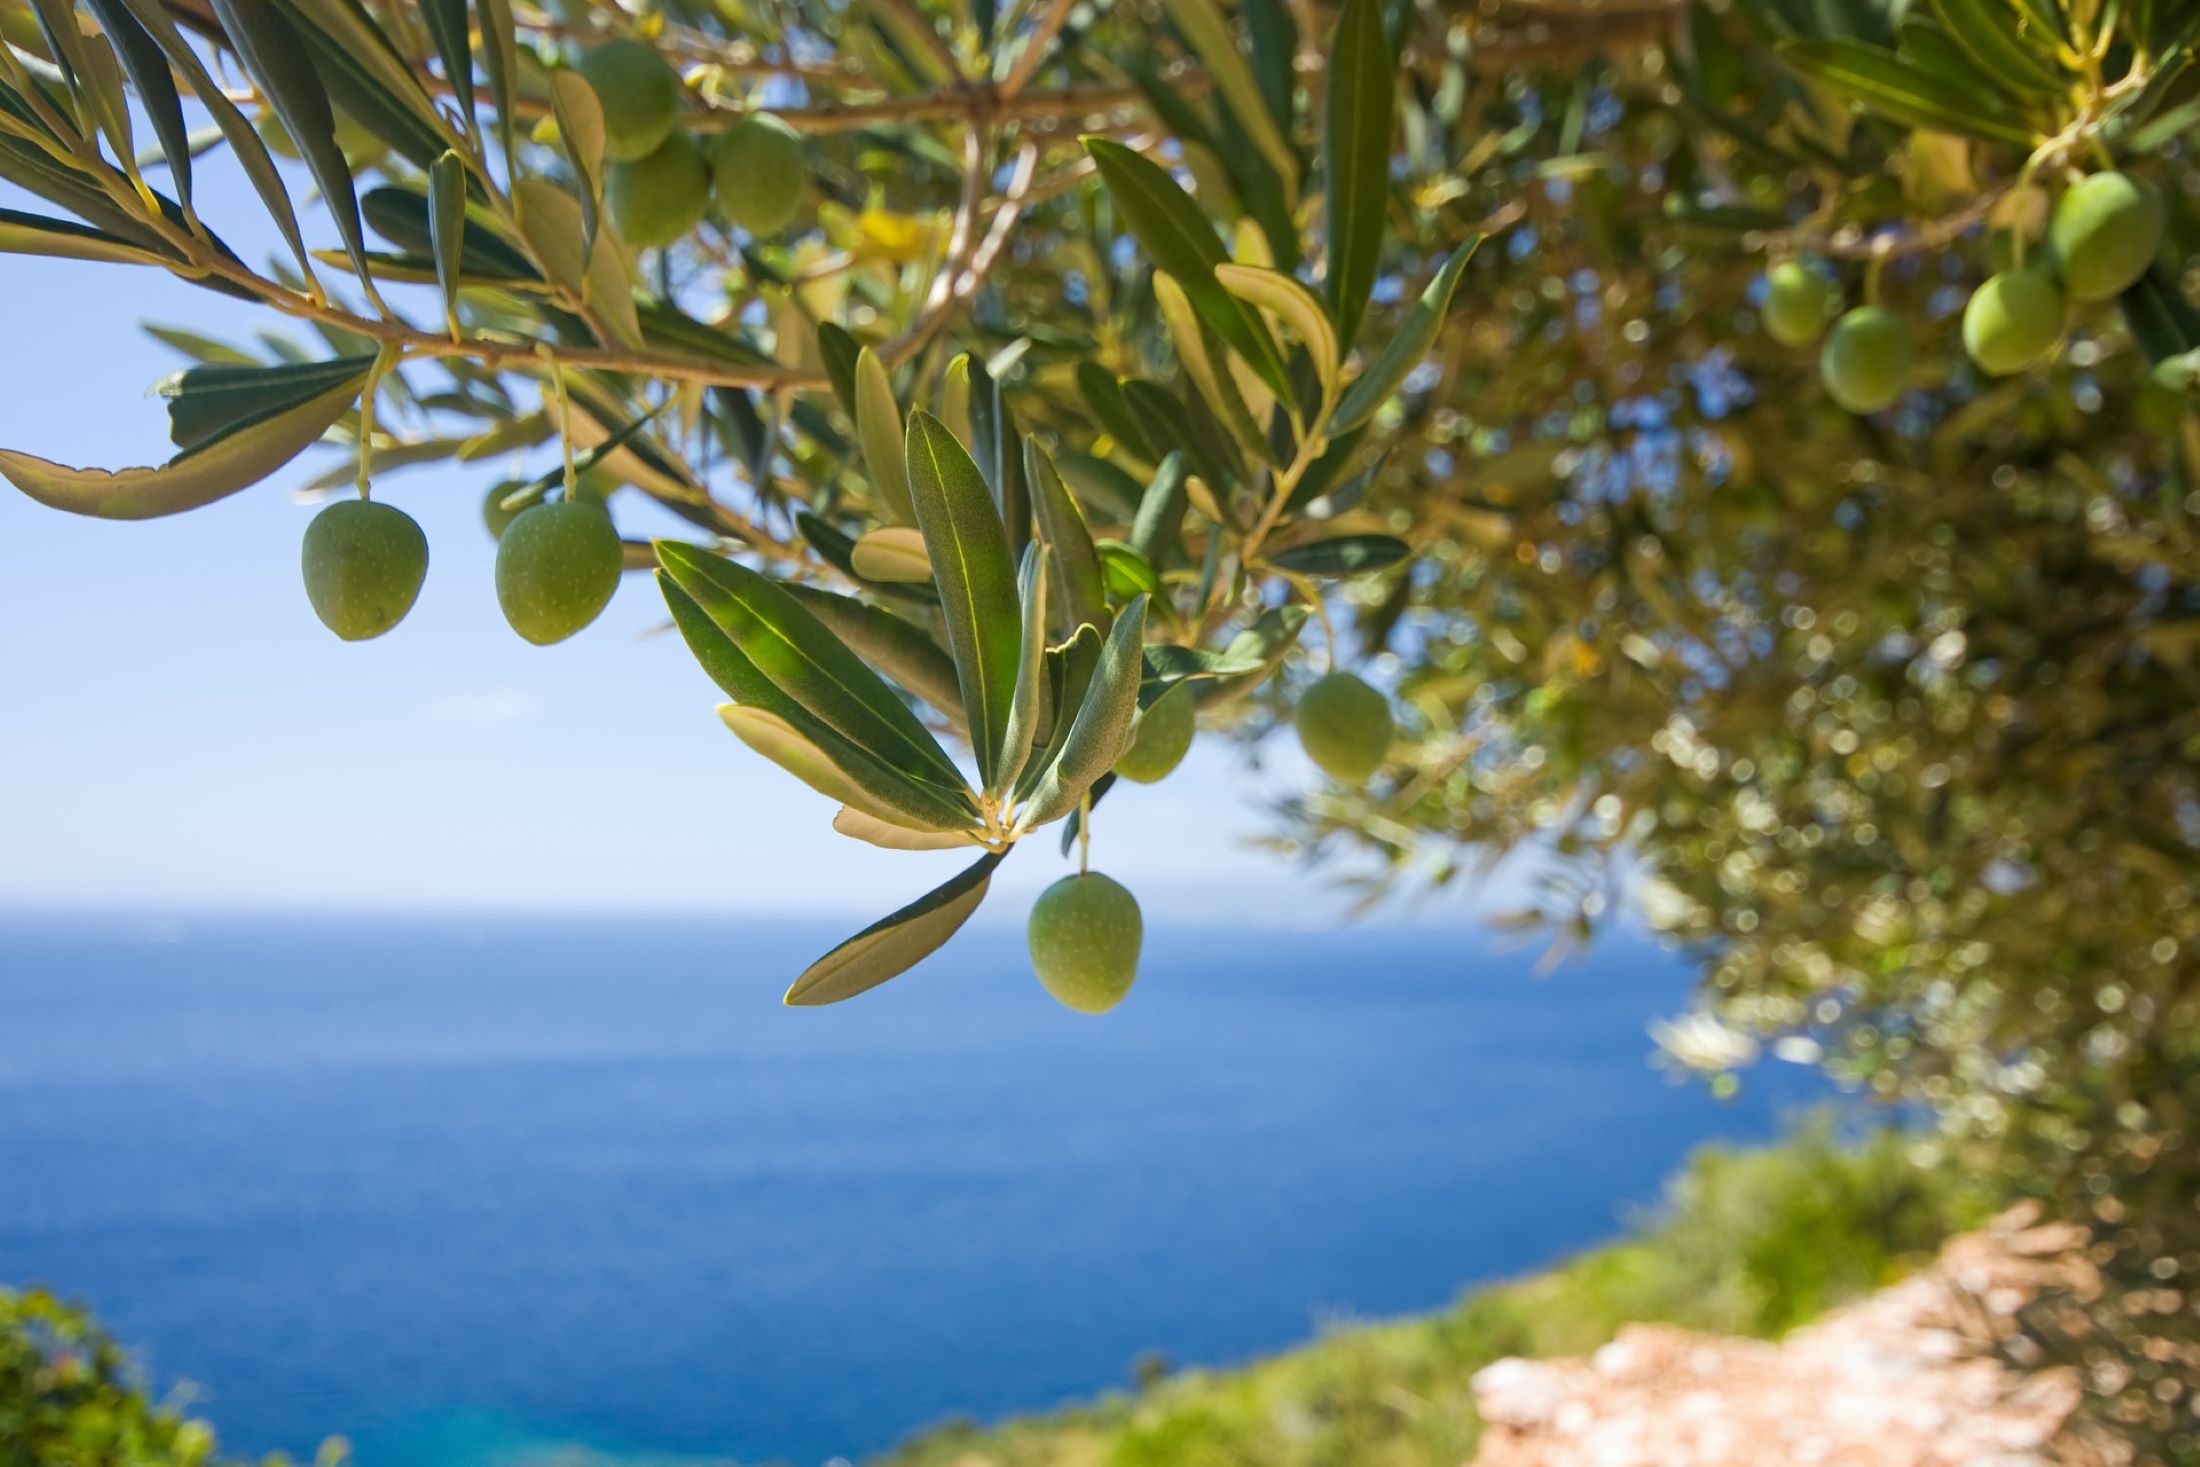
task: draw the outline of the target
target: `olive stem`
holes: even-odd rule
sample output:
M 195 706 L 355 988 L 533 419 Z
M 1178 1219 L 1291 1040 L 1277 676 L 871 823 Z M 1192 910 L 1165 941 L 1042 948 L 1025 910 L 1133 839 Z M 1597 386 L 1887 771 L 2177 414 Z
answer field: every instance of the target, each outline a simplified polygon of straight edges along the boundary
M 1079 848 L 1079 875 L 1089 874 L 1089 848 L 1092 801 L 1089 789 L 1080 799 L 1078 840 Z
M 359 438 L 356 488 L 361 501 L 371 500 L 370 484 L 376 401 L 381 383 L 385 375 L 401 363 L 403 348 L 393 343 L 385 343 L 378 351 L 368 371 L 359 403 Z

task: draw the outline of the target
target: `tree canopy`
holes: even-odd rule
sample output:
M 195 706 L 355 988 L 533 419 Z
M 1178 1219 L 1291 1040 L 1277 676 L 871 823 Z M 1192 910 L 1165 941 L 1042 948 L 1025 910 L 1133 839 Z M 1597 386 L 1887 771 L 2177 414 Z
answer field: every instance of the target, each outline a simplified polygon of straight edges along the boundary
M 167 271 L 299 323 L 279 349 L 169 335 L 196 363 L 163 384 L 177 457 L 113 474 L 0 450 L 0 475 L 56 509 L 120 519 L 183 512 L 280 475 L 318 443 L 341 456 L 305 545 L 307 595 L 339 637 L 387 633 L 430 572 L 430 547 L 395 505 L 409 466 L 480 462 L 505 616 L 538 643 L 585 629 L 625 572 L 651 573 L 739 739 L 821 793 L 844 835 L 897 849 L 970 849 L 963 873 L 820 957 L 787 1000 L 833 1003 L 895 977 L 947 942 L 1024 839 L 1090 840 L 1116 777 L 1164 778 L 1196 728 L 1252 740 L 1289 721 L 1326 778 L 1277 813 L 1273 841 L 1381 892 L 1457 881 L 1516 848 L 1545 851 L 1555 872 L 1522 924 L 1585 940 L 1635 892 L 1650 924 L 1703 962 L 1702 1013 L 1668 1036 L 1681 1059 L 1724 1072 L 1770 1045 L 1932 1113 L 2087 1227 L 2112 1291 L 2050 1300 L 2013 1351 L 2081 1363 L 2102 1423 L 2167 1460 L 2200 1455 L 2200 1144 L 2199 671 L 2200 251 L 2200 9 L 2166 0 L 1489 0 L 654 0 L 43 0 L 0 6 L 0 174 L 55 212 L 0 211 L 0 249 Z M 1064 1001 L 1106 1008 L 1126 984 L 1120 887 L 1054 896 L 1033 957 Z M 283 246 L 250 264 L 194 205 L 193 172 L 242 169 Z M 618 533 L 638 496 L 692 527 L 651 544 Z

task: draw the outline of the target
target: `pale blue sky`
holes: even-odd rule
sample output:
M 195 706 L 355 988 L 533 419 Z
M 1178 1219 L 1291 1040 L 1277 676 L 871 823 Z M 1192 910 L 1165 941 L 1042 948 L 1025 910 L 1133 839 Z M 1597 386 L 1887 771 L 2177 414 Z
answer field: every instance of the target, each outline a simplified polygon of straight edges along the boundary
M 397 631 L 369 644 L 341 644 L 315 621 L 299 584 L 298 540 L 312 511 L 291 496 L 325 455 L 201 512 L 128 525 L 51 512 L 0 487 L 0 906 L 456 906 L 886 911 L 952 872 L 957 856 L 879 852 L 831 833 L 829 804 L 739 745 L 712 714 L 717 695 L 674 636 L 647 637 L 663 610 L 647 578 L 630 575 L 604 618 L 568 644 L 536 649 L 507 630 L 493 601 L 492 544 L 477 519 L 480 495 L 508 463 L 392 474 L 377 492 L 420 520 L 431 541 L 431 571 L 417 607 Z M 107 469 L 161 461 L 171 453 L 163 407 L 146 390 L 181 360 L 138 328 L 147 319 L 237 341 L 281 318 L 147 270 L 0 255 L 10 350 L 0 371 L 0 446 Z M 1210 735 L 1165 786 L 1119 791 L 1097 821 L 1093 862 L 1133 886 L 1153 916 L 1320 923 L 1341 905 L 1322 882 L 1239 844 L 1261 828 L 1260 794 L 1309 777 L 1298 750 L 1272 740 L 1257 778 L 1234 747 Z M 233 173 L 218 164 L 202 170 L 200 209 L 246 258 L 265 258 L 272 235 Z M 1048 838 L 1019 853 L 996 878 L 995 916 L 1066 870 Z M 622 494 L 630 530 L 651 528 L 648 505 Z M 315 243 L 336 241 L 316 208 L 304 220 Z M 0 205 L 49 210 L 0 183 Z

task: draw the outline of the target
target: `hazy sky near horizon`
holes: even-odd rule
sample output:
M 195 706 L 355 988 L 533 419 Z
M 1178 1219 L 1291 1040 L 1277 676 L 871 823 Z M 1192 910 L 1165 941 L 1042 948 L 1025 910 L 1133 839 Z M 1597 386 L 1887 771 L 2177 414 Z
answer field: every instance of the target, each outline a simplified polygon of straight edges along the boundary
M 291 493 L 333 459 L 324 451 L 211 508 L 150 522 L 112 524 L 53 512 L 0 485 L 0 907 L 260 907 L 389 906 L 888 911 L 953 872 L 959 856 L 881 852 L 830 832 L 831 805 L 738 744 L 712 713 L 719 695 L 671 634 L 650 581 L 631 574 L 600 621 L 565 645 L 533 648 L 504 626 L 492 593 L 493 544 L 478 519 L 481 493 L 516 462 L 418 469 L 379 480 L 377 493 L 419 519 L 431 542 L 430 574 L 414 612 L 384 639 L 345 645 L 315 621 L 300 585 L 297 544 L 312 511 Z M 183 360 L 139 329 L 145 320 L 244 343 L 260 328 L 319 343 L 275 314 L 149 270 L 0 255 L 0 296 L 13 346 L 0 377 L 0 445 L 83 467 L 159 463 L 171 454 L 163 405 L 147 390 Z M 1326 881 L 1242 845 L 1264 825 L 1259 799 L 1311 777 L 1296 748 L 1272 739 L 1255 774 L 1240 750 L 1210 735 L 1165 785 L 1113 794 L 1095 824 L 1094 864 L 1128 883 L 1157 917 L 1323 923 L 1343 905 Z M 274 237 L 232 170 L 203 168 L 200 208 L 246 259 L 265 259 Z M 1050 835 L 1002 867 L 995 892 L 1030 892 L 1066 872 Z M 652 506 L 629 490 L 616 505 L 631 532 L 661 527 Z M 335 243 L 324 213 L 302 208 L 310 243 Z M 1 183 L 0 206 L 52 210 Z M 1456 919 L 1474 903 L 1451 894 L 1429 915 Z

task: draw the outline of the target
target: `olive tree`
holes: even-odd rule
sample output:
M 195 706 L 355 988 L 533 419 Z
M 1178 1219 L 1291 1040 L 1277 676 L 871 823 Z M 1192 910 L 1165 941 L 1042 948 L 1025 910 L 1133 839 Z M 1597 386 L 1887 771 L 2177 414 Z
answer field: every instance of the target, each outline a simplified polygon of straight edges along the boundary
M 651 574 L 739 740 L 823 794 L 840 833 L 892 849 L 970 848 L 965 871 L 822 956 L 787 991 L 794 1004 L 845 1000 L 904 972 L 948 941 L 1025 839 L 1089 843 L 1115 779 L 1164 779 L 1199 731 L 1254 740 L 1289 722 L 1323 780 L 1277 813 L 1276 845 L 1317 858 L 1349 849 L 1368 892 L 1455 879 L 1526 845 L 1556 862 L 1546 899 L 1519 920 L 1585 938 L 1625 903 L 1703 962 L 1705 1013 L 1670 1040 L 1684 1058 L 1725 1070 L 1769 1043 L 1942 1117 L 1952 1146 L 1988 1146 L 2092 1232 L 2110 1292 L 2045 1301 L 2020 1354 L 2077 1360 L 2111 1429 L 2172 1457 L 2197 1447 L 2200 1079 L 2194 789 L 2200 318 L 2193 305 L 2200 10 L 2168 0 L 1506 0 L 1460 8 L 1408 0 L 628 0 L 40 0 L 0 7 L 0 174 L 59 212 L 0 214 L 0 248 L 163 270 L 298 321 L 314 343 L 275 354 L 176 336 L 199 361 L 163 384 L 177 457 L 111 473 L 0 451 L 0 475 L 56 509 L 122 519 L 181 512 L 279 476 L 317 444 L 339 454 L 301 552 L 307 600 L 340 639 L 389 634 L 431 570 L 427 540 L 400 507 L 406 467 L 520 457 L 528 470 L 483 486 L 503 614 L 532 643 L 581 634 L 627 574 Z M 1063 1003 L 1098 1012 L 1124 997 L 1141 944 L 1136 900 L 1084 864 L 1031 912 L 1033 966 Z M 193 172 L 242 169 L 284 248 L 248 263 L 194 207 Z M 639 543 L 618 529 L 645 497 L 691 530 Z

